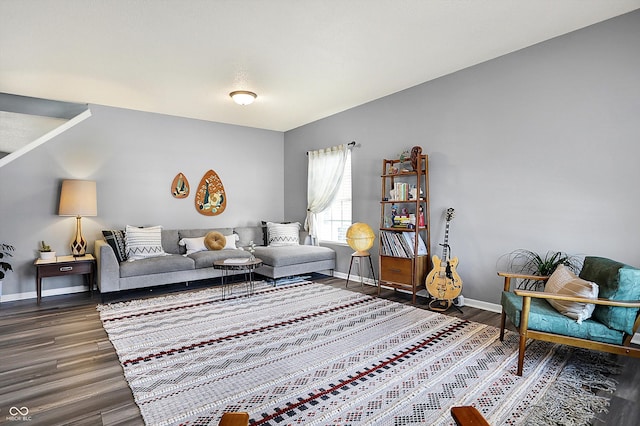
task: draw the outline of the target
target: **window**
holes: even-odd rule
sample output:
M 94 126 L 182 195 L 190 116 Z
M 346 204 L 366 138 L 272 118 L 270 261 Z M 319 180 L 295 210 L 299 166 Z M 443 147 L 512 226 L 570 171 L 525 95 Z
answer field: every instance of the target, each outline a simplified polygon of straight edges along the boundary
M 317 235 L 319 241 L 324 241 L 346 243 L 346 231 L 352 223 L 352 194 L 351 171 L 351 150 L 348 150 L 347 157 L 340 188 L 335 199 L 332 203 L 329 208 L 317 215 Z

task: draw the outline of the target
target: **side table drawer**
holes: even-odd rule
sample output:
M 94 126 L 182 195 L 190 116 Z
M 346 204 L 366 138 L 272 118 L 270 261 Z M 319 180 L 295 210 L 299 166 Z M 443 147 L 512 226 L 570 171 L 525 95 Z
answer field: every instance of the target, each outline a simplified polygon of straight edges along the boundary
M 39 271 L 42 276 L 59 276 L 68 275 L 83 274 L 87 274 L 92 272 L 92 264 L 89 262 L 77 262 L 79 263 L 74 263 L 43 265 L 39 265 Z

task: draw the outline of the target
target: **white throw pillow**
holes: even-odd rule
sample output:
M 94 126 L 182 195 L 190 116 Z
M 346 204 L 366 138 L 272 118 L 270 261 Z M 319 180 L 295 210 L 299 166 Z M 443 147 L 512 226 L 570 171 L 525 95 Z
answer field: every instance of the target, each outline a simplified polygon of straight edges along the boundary
M 203 235 L 202 237 L 190 238 L 183 238 L 179 241 L 179 245 L 186 247 L 186 255 L 202 251 L 208 250 L 204 242 L 205 238 Z
M 267 222 L 267 226 L 268 246 L 276 247 L 281 246 L 286 246 L 299 245 L 299 233 L 300 225 L 298 222 L 285 224 L 269 222 Z
M 545 286 L 544 292 L 572 296 L 596 299 L 598 297 L 599 289 L 598 284 L 578 278 L 571 270 L 564 265 L 559 265 L 550 277 Z M 578 302 L 554 300 L 548 299 L 547 301 L 560 313 L 576 320 L 579 324 L 586 319 L 590 318 L 596 305 Z
M 226 241 L 225 245 L 223 249 L 236 249 L 236 241 L 240 240 L 238 235 L 234 233 L 234 234 L 229 235 L 225 235 L 225 239 Z
M 165 256 L 166 254 L 163 249 L 161 241 L 161 235 L 162 227 L 158 226 L 142 228 L 126 225 L 125 244 L 128 261 L 138 260 L 153 257 Z

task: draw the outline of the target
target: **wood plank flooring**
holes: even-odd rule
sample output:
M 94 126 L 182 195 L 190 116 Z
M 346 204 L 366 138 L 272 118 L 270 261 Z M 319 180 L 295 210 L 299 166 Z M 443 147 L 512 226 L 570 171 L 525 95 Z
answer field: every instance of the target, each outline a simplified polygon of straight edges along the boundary
M 0 424 L 18 424 L 9 412 L 11 407 L 28 407 L 29 425 L 140 425 L 144 424 L 124 377 L 114 349 L 102 327 L 96 307 L 101 302 L 100 295 L 95 292 L 92 299 L 88 293 L 45 297 L 38 308 L 34 300 L 0 303 Z M 599 415 L 593 425 L 636 425 L 640 423 L 640 360 L 620 357 L 623 367 L 617 390 L 612 397 L 609 413 Z M 212 285 L 204 282 L 186 287 L 180 284 L 147 290 L 126 292 L 104 300 L 110 302 L 162 295 L 176 291 L 187 291 Z M 499 315 L 465 306 L 462 314 L 451 308 L 446 314 L 499 327 Z M 391 290 L 383 290 L 382 297 L 410 305 L 410 296 Z M 314 281 L 341 288 L 345 288 L 345 280 L 319 275 L 313 277 Z M 376 288 L 351 282 L 348 289 L 375 295 Z M 419 301 L 418 307 L 425 308 Z

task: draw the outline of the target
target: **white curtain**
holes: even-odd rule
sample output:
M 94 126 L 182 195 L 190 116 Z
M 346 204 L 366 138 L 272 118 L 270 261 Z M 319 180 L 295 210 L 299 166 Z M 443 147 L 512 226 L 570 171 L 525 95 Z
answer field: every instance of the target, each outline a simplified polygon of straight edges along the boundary
M 325 210 L 330 206 L 336 195 L 340 186 L 347 158 L 348 148 L 347 144 L 327 148 L 308 152 L 308 175 L 307 196 L 308 200 L 307 215 L 305 222 L 305 230 L 308 230 L 313 245 L 318 245 L 316 229 L 317 214 Z

